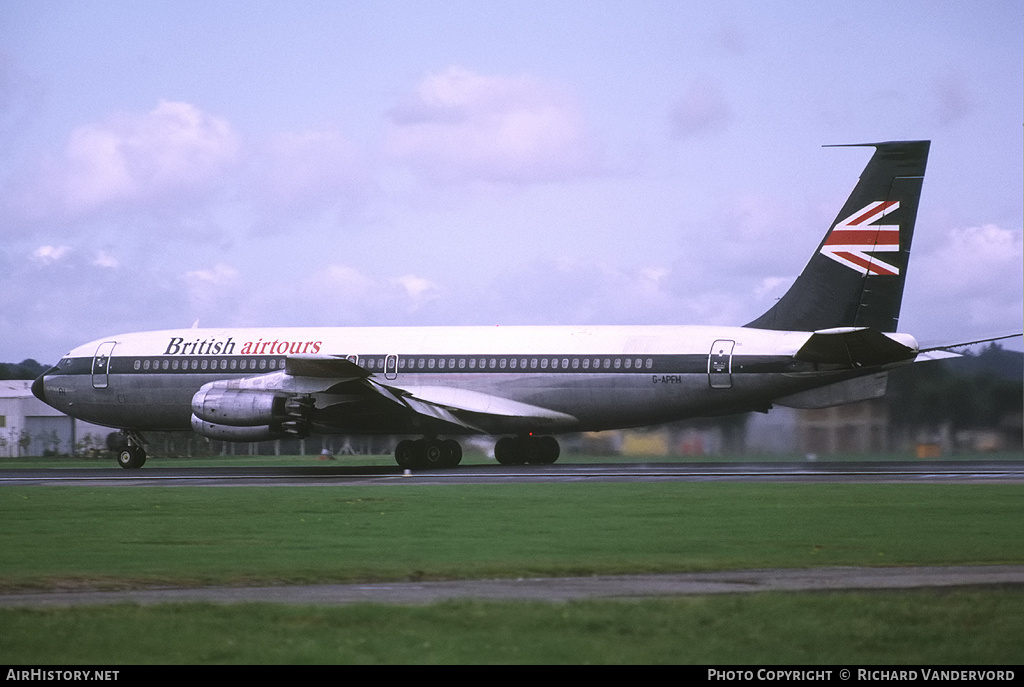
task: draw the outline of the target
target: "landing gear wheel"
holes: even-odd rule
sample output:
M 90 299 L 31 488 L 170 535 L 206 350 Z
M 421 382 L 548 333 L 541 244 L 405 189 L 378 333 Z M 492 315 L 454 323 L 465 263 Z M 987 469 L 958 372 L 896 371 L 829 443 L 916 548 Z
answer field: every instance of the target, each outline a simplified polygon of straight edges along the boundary
M 146 452 L 142 447 L 134 446 L 128 446 L 121 449 L 117 455 L 117 462 L 122 468 L 129 469 L 135 469 L 140 468 L 146 463 Z
M 502 465 L 520 465 L 528 463 L 535 465 L 555 463 L 560 454 L 560 448 L 557 440 L 549 436 L 542 437 L 526 436 L 518 437 L 504 437 L 497 442 L 494 449 L 495 459 Z
M 428 438 L 417 440 L 403 440 L 395 447 L 395 459 L 397 464 L 404 469 L 447 468 L 453 468 L 461 462 L 463 452 L 460 444 L 454 440 L 441 440 Z
M 451 456 L 450 450 L 445 443 L 434 439 L 428 439 L 423 442 L 425 446 L 422 454 L 424 467 L 431 468 L 436 468 L 447 467 Z
M 411 469 L 418 468 L 419 464 L 419 455 L 422 451 L 422 447 L 419 442 L 408 440 L 403 440 L 395 447 L 395 458 L 398 465 L 404 469 Z
M 560 454 L 560 448 L 556 438 L 549 436 L 532 438 L 531 443 L 535 445 L 535 450 L 531 451 L 531 455 L 528 462 L 532 464 L 552 464 L 556 461 Z
M 448 464 L 445 466 L 453 468 L 459 465 L 463 456 L 463 452 L 460 444 L 454 440 L 450 439 L 443 442 L 447 447 L 449 454 Z
M 495 459 L 502 465 L 518 465 L 525 464 L 526 460 L 525 450 L 523 450 L 526 439 L 521 437 L 512 438 L 510 437 L 502 437 L 496 444 L 494 448 Z

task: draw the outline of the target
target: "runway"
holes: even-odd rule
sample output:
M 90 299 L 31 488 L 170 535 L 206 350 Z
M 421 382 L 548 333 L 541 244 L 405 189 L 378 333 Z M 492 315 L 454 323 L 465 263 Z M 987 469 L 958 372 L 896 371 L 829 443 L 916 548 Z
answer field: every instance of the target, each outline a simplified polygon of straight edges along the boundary
M 396 466 L 339 466 L 235 468 L 151 467 L 134 470 L 95 468 L 0 469 L 0 485 L 135 486 L 292 486 L 533 483 L 550 482 L 643 482 L 648 481 L 821 483 L 1024 483 L 1024 461 L 954 461 L 824 462 L 555 464 L 542 466 L 471 465 L 445 470 L 404 471 Z

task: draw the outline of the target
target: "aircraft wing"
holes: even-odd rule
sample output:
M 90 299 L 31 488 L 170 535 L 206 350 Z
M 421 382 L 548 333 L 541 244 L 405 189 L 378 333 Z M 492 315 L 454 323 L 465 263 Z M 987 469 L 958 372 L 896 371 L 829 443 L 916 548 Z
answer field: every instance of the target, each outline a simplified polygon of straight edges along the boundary
M 350 430 L 371 430 L 378 426 L 409 426 L 411 431 L 458 432 L 486 433 L 497 424 L 506 426 L 511 422 L 539 429 L 573 425 L 577 418 L 553 410 L 493 394 L 446 386 L 404 386 L 387 380 L 346 358 L 320 355 L 296 355 L 287 357 L 284 371 L 246 378 L 212 382 L 200 390 L 193 402 L 193 410 L 209 421 L 216 421 L 216 409 L 206 403 L 223 403 L 224 396 L 241 394 L 269 397 L 281 395 L 313 397 L 310 420 L 318 429 L 339 431 Z

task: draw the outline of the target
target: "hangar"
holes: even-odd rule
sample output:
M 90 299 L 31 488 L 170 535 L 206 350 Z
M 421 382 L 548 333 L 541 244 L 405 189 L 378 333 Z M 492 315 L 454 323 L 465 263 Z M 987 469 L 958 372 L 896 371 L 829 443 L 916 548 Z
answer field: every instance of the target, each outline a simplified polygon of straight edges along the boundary
M 106 449 L 106 436 L 113 430 L 72 419 L 35 398 L 31 391 L 32 380 L 1 380 L 0 385 L 0 457 L 14 458 L 28 456 L 53 455 L 79 455 L 94 449 Z

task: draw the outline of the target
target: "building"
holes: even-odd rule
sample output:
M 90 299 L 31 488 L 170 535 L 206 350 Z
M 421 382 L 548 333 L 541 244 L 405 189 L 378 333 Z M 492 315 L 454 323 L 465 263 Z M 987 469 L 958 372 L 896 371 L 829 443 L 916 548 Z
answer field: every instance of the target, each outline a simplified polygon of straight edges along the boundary
M 50 455 L 79 455 L 94 449 L 105 449 L 107 435 L 114 430 L 74 420 L 33 397 L 31 390 L 31 380 L 0 380 L 0 457 L 16 457 Z

